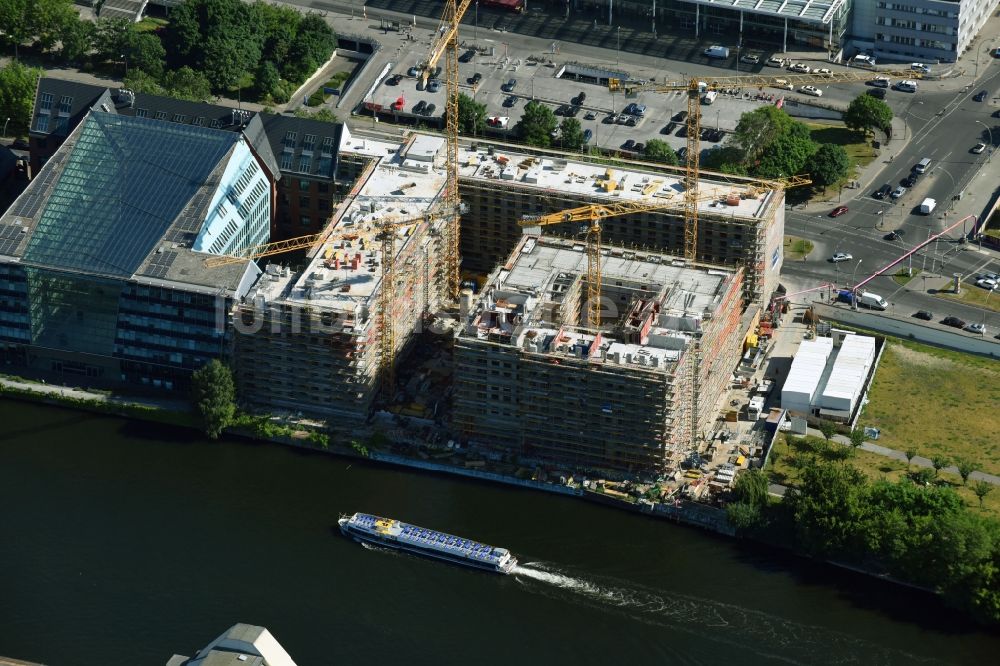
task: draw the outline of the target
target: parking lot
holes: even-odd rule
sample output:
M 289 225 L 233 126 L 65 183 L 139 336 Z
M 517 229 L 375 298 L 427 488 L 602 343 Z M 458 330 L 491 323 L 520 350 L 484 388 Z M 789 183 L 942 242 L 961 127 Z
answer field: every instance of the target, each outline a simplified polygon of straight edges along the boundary
M 687 108 L 685 91 L 644 92 L 634 97 L 608 91 L 607 76 L 632 76 L 629 72 L 609 64 L 576 65 L 558 60 L 558 56 L 534 55 L 522 58 L 500 43 L 483 41 L 478 48 L 462 47 L 462 53 L 467 61 L 459 64 L 460 91 L 486 105 L 488 118 L 506 119 L 493 125 L 497 128 L 513 129 L 522 116 L 526 103 L 533 99 L 548 106 L 559 115 L 582 93 L 586 95 L 574 116 L 591 135 L 588 145 L 614 150 L 655 139 L 664 140 L 676 150 L 686 145 L 683 123 L 675 117 Z M 441 124 L 445 105 L 445 81 L 439 81 L 439 87 L 419 90 L 414 70 L 424 56 L 420 49 L 401 58 L 365 102 L 376 104 L 384 118 L 406 123 Z M 784 98 L 788 107 L 817 100 L 796 90 L 790 91 L 775 87 L 744 90 L 737 94 L 720 93 L 712 104 L 702 105 L 702 127 L 732 132 L 743 113 Z M 816 85 L 823 93 L 823 101 L 841 104 L 868 89 L 864 82 L 832 84 L 818 79 Z M 764 56 L 758 64 L 744 64 L 740 71 L 779 78 L 794 73 L 795 68 L 765 66 Z M 646 106 L 645 113 L 631 124 L 619 116 L 631 102 Z M 702 136 L 707 150 L 725 136 Z M 587 76 L 580 73 L 581 68 L 602 72 L 600 76 Z M 509 93 L 505 88 L 512 79 L 515 83 Z M 844 66 L 830 65 L 836 71 L 844 71 Z

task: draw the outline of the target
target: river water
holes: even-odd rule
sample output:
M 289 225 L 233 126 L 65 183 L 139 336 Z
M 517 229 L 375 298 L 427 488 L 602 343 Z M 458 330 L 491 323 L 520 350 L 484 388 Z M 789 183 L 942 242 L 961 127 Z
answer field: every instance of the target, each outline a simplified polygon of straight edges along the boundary
M 687 528 L 563 497 L 241 441 L 212 442 L 180 430 L 4 400 L 0 414 L 0 654 L 60 666 L 159 666 L 175 653 L 190 655 L 237 621 L 265 625 L 301 666 L 348 664 L 609 664 L 848 664 L 995 663 L 1000 636 L 975 629 L 927 596 Z M 502 577 L 360 546 L 333 530 L 339 513 L 358 510 L 379 513 L 511 548 L 523 563 L 513 576 Z

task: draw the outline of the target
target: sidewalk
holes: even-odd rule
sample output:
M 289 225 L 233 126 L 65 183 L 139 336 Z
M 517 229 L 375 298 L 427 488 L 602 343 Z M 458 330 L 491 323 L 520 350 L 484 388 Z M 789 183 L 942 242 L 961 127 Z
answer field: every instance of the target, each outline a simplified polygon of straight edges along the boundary
M 860 448 L 867 451 L 892 459 L 906 462 L 906 455 L 902 452 L 876 444 L 870 441 L 865 441 Z M 973 471 L 969 478 L 973 480 L 982 480 L 995 485 L 1000 485 L 1000 477 L 979 471 Z M 918 456 L 913 458 L 910 464 L 920 467 L 933 468 L 933 462 L 929 459 Z M 830 440 L 846 446 L 851 446 L 850 438 L 836 433 Z M 819 430 L 809 427 L 806 432 L 811 436 L 823 439 L 823 435 Z M 946 472 L 959 475 L 958 467 L 950 466 L 941 469 Z

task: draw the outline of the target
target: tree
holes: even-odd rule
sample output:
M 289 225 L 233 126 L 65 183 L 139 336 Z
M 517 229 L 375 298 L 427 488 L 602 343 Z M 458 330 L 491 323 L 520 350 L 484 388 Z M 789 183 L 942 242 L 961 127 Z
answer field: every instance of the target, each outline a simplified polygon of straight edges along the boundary
M 141 69 L 153 76 L 159 78 L 163 72 L 163 64 L 166 58 L 166 52 L 158 37 L 150 33 L 140 33 L 132 31 L 129 35 L 123 53 L 129 66 Z
M 701 161 L 701 166 L 703 169 L 716 171 L 736 175 L 747 175 L 747 170 L 745 165 L 746 157 L 745 153 L 738 146 L 733 145 L 707 151 Z
M 934 475 L 936 479 L 940 470 L 948 466 L 950 463 L 949 459 L 945 456 L 941 455 L 935 455 L 932 459 L 932 464 L 934 471 Z
M 993 485 L 984 480 L 978 480 L 973 485 L 973 492 L 979 500 L 980 508 L 981 510 L 983 507 L 983 501 L 986 495 L 990 493 L 993 489 Z
M 561 144 L 564 149 L 571 150 L 578 150 L 583 146 L 584 138 L 583 131 L 580 122 L 574 118 L 565 118 L 561 123 L 559 129 L 559 135 Z
M 123 81 L 123 86 L 137 93 L 165 96 L 168 94 L 156 79 L 156 78 L 138 68 L 131 68 Z
M 760 507 L 749 504 L 745 502 L 733 502 L 726 506 L 727 517 L 730 524 L 740 532 L 751 530 L 762 523 L 762 513 Z
M 850 159 L 845 149 L 840 144 L 819 144 L 817 151 L 807 161 L 805 168 L 814 184 L 822 185 L 825 189 L 829 185 L 833 184 L 846 176 L 850 167 Z
M 63 26 L 59 38 L 61 45 L 60 57 L 67 62 L 76 63 L 82 60 L 93 47 L 96 35 L 96 25 L 92 21 L 76 19 L 77 20 L 67 21 Z
M 969 477 L 973 471 L 979 469 L 980 465 L 964 458 L 956 458 L 956 465 L 963 482 L 963 485 L 967 485 Z
M 833 422 L 825 420 L 820 420 L 818 428 L 826 441 L 828 443 L 836 432 L 836 427 Z
M 812 139 L 808 127 L 798 122 L 792 122 L 787 131 L 771 142 L 767 148 L 749 168 L 751 174 L 766 178 L 781 178 L 801 173 L 809 159 L 816 151 L 817 145 Z
M 8 132 L 13 135 L 26 134 L 29 128 L 37 83 L 42 74 L 42 69 L 28 67 L 15 60 L 0 69 L 0 114 L 4 119 L 10 118 Z
M 458 117 L 459 131 L 464 134 L 471 135 L 478 135 L 483 133 L 486 128 L 486 105 L 476 102 L 473 98 L 468 95 L 461 93 L 458 98 Z
M 299 108 L 294 111 L 295 117 L 308 118 L 328 122 L 338 122 L 338 118 L 333 112 L 326 108 L 322 108 L 312 112 L 304 108 Z
M 93 43 L 97 58 L 102 61 L 117 61 L 125 54 L 134 37 L 138 34 L 133 22 L 121 18 L 102 18 L 97 20 L 95 27 L 95 33 Z
M 644 155 L 648 160 L 659 162 L 670 165 L 677 165 L 679 161 L 676 153 L 670 145 L 663 141 L 658 139 L 651 139 L 645 144 Z
M 294 41 L 290 45 L 286 66 L 282 71 L 285 78 L 298 82 L 302 82 L 318 67 L 329 59 L 336 45 L 336 37 L 333 31 L 320 16 L 311 13 L 304 16 L 299 24 Z
M 516 131 L 525 143 L 533 146 L 546 147 L 550 145 L 553 131 L 557 128 L 557 121 L 553 111 L 549 107 L 534 101 L 530 101 L 526 104 L 523 115 L 516 125 Z
M 743 113 L 731 138 L 732 143 L 743 151 L 746 160 L 750 163 L 756 162 L 763 153 L 769 150 L 775 141 L 789 132 L 791 127 L 795 122 L 786 112 L 773 106 L 763 106 L 755 110 Z
M 72 0 L 0 0 L 0 39 L 15 49 L 29 40 L 37 40 L 42 49 L 49 49 L 56 43 L 68 23 L 79 18 L 73 7 Z
M 262 2 L 257 2 L 250 8 L 256 18 L 254 20 L 260 27 L 263 39 L 262 58 L 271 61 L 279 66 L 284 63 L 288 56 L 289 51 L 298 31 L 300 23 L 303 17 L 299 11 L 291 7 L 276 6 L 268 5 Z
M 202 416 L 206 433 L 211 439 L 216 439 L 225 427 L 231 423 L 236 412 L 235 397 L 235 387 L 230 369 L 217 359 L 214 359 L 200 369 L 194 372 L 192 377 L 194 401 Z
M 884 129 L 890 126 L 893 116 L 892 110 L 885 102 L 867 94 L 861 94 L 852 101 L 843 115 L 844 124 L 850 128 L 867 133 L 875 129 Z
M 799 485 L 799 491 L 786 498 L 793 513 L 798 545 L 810 555 L 826 557 L 840 557 L 856 554 L 863 541 L 863 524 L 866 519 L 867 507 L 866 497 L 867 483 L 866 477 L 855 468 L 844 463 L 826 463 L 806 467 Z
M 853 452 L 855 452 L 865 443 L 865 433 L 863 428 L 859 426 L 852 430 L 849 436 L 850 442 Z
M 907 462 L 907 470 L 909 471 L 910 466 L 912 459 L 917 456 L 917 450 L 911 447 L 905 451 L 905 454 Z
M 256 73 L 254 85 L 259 98 L 272 97 L 280 84 L 280 74 L 274 62 L 267 60 L 262 60 L 259 64 Z
M 211 85 L 203 73 L 194 71 L 189 67 L 185 66 L 175 71 L 168 71 L 162 79 L 166 94 L 175 98 L 193 101 L 205 101 L 211 98 Z

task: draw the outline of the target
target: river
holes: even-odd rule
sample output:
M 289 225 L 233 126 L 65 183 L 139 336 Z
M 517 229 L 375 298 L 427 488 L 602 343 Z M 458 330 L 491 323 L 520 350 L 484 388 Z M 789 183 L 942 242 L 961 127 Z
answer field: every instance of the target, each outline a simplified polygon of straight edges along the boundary
M 374 663 L 451 664 L 466 661 L 478 664 L 841 664 L 992 663 L 1000 651 L 1000 636 L 976 629 L 925 595 L 684 527 L 569 498 L 242 441 L 213 442 L 182 430 L 5 400 L 0 411 L 0 654 L 59 666 L 160 666 L 175 652 L 190 655 L 237 621 L 265 625 L 301 666 Z M 523 563 L 513 576 L 502 577 L 360 546 L 332 529 L 340 512 L 373 511 L 512 549 Z

